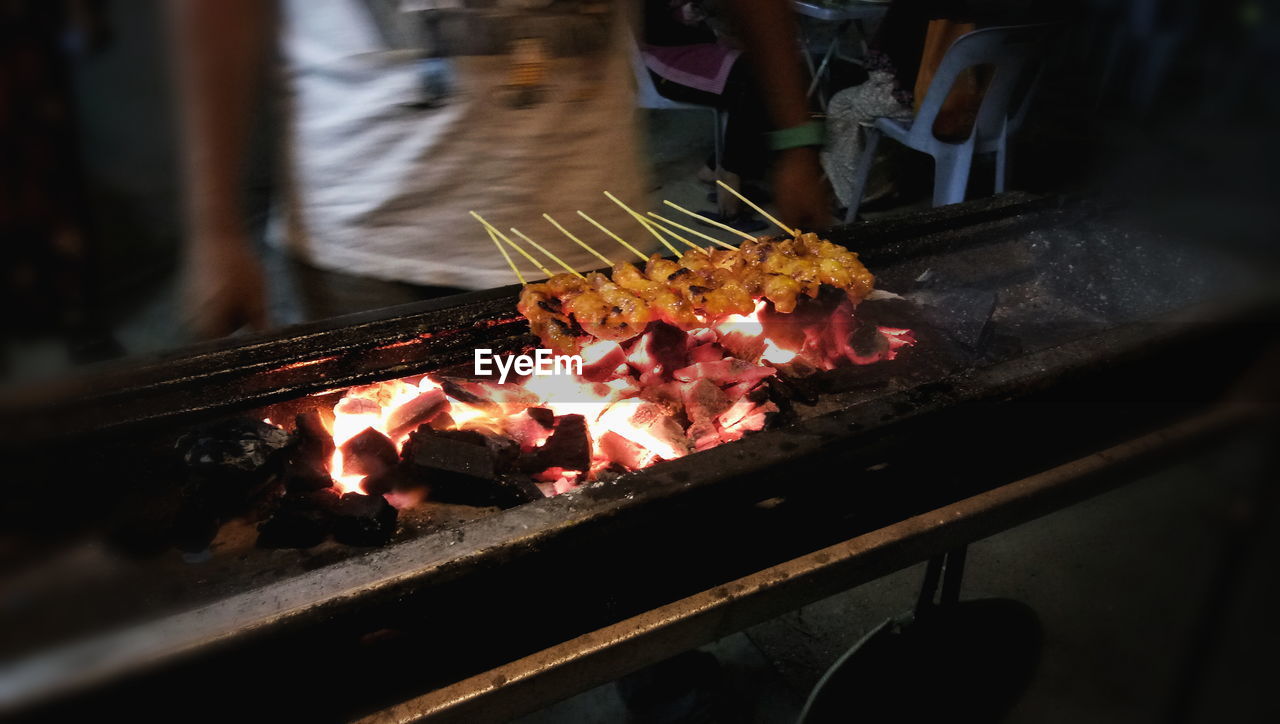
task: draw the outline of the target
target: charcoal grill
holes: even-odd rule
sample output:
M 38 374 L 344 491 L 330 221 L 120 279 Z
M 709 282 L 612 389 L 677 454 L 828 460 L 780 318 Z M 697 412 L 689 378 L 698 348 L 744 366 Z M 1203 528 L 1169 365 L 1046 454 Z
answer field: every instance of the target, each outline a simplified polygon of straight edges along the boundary
M 1119 210 L 1091 201 L 1006 195 L 994 199 L 830 231 L 829 238 L 859 250 L 883 288 L 907 296 L 882 312 L 914 326 L 922 341 L 895 361 L 825 376 L 791 424 L 604 483 L 501 512 L 428 509 L 414 532 L 383 549 L 253 552 L 188 563 L 169 555 L 123 565 L 131 602 L 79 626 L 46 631 L 29 601 L 11 619 L 27 632 L 0 651 L 0 706 L 34 718 L 119 710 L 141 717 L 171 714 L 287 716 L 292 719 L 503 720 L 786 610 L 1047 513 L 1134 477 L 1135 471 L 1250 425 L 1269 424 L 1270 407 L 1221 400 L 1275 339 L 1271 321 L 1278 302 L 1259 275 L 1188 242 L 1152 236 Z M 257 413 L 315 393 L 464 363 L 477 346 L 514 351 L 532 342 L 514 309 L 516 286 L 296 327 L 278 335 L 225 341 L 140 365 L 101 370 L 58 391 L 71 401 L 33 416 L 12 402 L 0 430 L 23 484 L 11 484 L 4 529 L 39 551 L 41 538 L 100 532 L 128 501 L 173 484 L 145 464 L 147 451 L 202 420 Z M 102 479 L 90 466 L 115 455 L 139 462 L 129 479 Z M 121 581 L 105 580 L 101 591 L 119 591 Z

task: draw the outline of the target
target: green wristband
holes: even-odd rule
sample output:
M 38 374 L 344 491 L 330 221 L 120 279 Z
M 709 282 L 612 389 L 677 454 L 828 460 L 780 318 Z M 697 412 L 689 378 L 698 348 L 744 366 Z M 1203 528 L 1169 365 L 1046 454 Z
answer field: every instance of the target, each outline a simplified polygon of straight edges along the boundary
M 825 127 L 821 122 L 811 121 L 800 125 L 775 131 L 769 134 L 771 150 L 778 151 L 799 147 L 816 146 L 823 146 L 825 139 Z

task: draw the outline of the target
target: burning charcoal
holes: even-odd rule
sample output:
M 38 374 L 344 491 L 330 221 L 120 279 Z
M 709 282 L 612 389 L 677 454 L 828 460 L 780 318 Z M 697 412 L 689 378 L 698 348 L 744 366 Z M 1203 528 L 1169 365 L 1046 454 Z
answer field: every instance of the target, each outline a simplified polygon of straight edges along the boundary
M 381 414 L 381 405 L 375 400 L 363 397 L 353 396 L 350 391 L 347 396 L 341 399 L 334 407 L 334 412 L 346 415 L 372 415 L 376 416 Z
M 687 432 L 688 439 L 692 441 L 695 450 L 704 450 L 717 445 L 721 442 L 719 431 L 716 425 L 716 418 L 730 408 L 733 400 L 740 395 L 728 394 L 709 380 L 701 379 L 687 385 L 683 388 L 685 412 L 691 424 Z
M 410 464 L 427 470 L 453 473 L 479 479 L 496 479 L 495 458 L 487 446 L 484 435 L 474 430 L 448 431 L 438 431 L 424 426 L 411 434 L 403 449 L 403 458 Z
M 377 476 L 383 474 L 395 466 L 399 459 L 395 445 L 389 438 L 373 428 L 367 428 L 340 446 L 343 457 L 343 473 L 351 475 Z
M 402 456 L 405 462 L 404 476 L 406 481 L 420 481 L 428 486 L 430 499 L 441 502 L 483 506 L 504 504 L 511 499 L 511 494 L 505 491 L 507 485 L 500 480 L 503 473 L 512 468 L 519 451 L 519 445 L 514 440 L 473 430 L 453 430 L 441 431 L 425 426 L 411 434 L 403 449 Z
M 741 325 L 745 329 L 735 329 L 731 328 L 720 336 L 720 345 L 727 351 L 729 356 L 745 360 L 758 359 L 765 352 L 766 341 L 757 325 Z M 710 361 L 717 360 L 726 356 L 722 354 Z M 691 362 L 702 361 L 690 359 Z
M 684 457 L 691 449 L 680 421 L 661 405 L 639 400 L 623 400 L 610 406 L 600 417 L 601 423 L 631 441 L 640 445 L 657 456 L 667 460 Z
M 849 347 L 847 354 L 850 361 L 860 364 L 866 364 L 880 360 L 888 350 L 888 341 L 875 325 L 867 323 L 857 324 L 853 332 L 849 337 Z
M 333 533 L 335 540 L 346 545 L 359 546 L 381 546 L 389 542 L 395 532 L 398 513 L 381 495 L 366 495 L 358 493 L 345 493 L 333 507 Z
M 433 418 L 448 408 L 448 401 L 442 389 L 433 389 L 421 394 L 393 410 L 388 417 L 387 422 L 388 433 L 392 439 L 397 439 L 404 434 L 424 423 L 430 422 Z
M 618 368 L 626 362 L 626 352 L 618 343 L 610 341 L 600 341 L 587 346 L 582 351 L 583 366 L 581 377 L 585 380 L 591 382 L 603 382 L 615 378 Z
M 255 419 L 234 419 L 213 424 L 180 437 L 176 446 L 189 472 L 189 477 L 182 494 L 182 508 L 177 519 L 175 532 L 179 547 L 188 551 L 202 551 L 213 538 L 222 521 L 247 512 L 255 502 L 266 500 L 276 495 L 281 487 L 280 473 L 291 436 L 281 428 Z
M 689 352 L 688 357 L 691 364 L 717 361 L 723 359 L 726 355 L 725 349 L 718 344 L 712 343 L 698 345 L 692 348 Z
M 257 546 L 264 548 L 309 548 L 322 542 L 329 536 L 333 526 L 333 511 L 338 502 L 337 496 L 327 490 L 302 493 L 291 493 L 282 498 L 272 517 L 258 526 Z
M 487 392 L 474 382 L 446 377 L 442 377 L 438 380 L 447 396 L 457 401 L 482 410 L 496 417 L 501 415 L 502 411 L 499 405 L 481 394 Z
M 497 482 L 498 486 L 494 490 L 494 496 L 492 504 L 505 509 L 529 502 L 541 499 L 545 497 L 537 485 L 525 475 L 502 475 Z
M 639 444 L 627 439 L 615 432 L 609 431 L 600 436 L 599 445 L 601 452 L 612 464 L 616 464 L 627 470 L 633 470 L 643 468 L 654 462 L 656 455 Z
M 700 420 L 691 424 L 686 436 L 691 440 L 696 451 L 702 451 L 716 446 L 722 443 L 721 433 L 712 420 Z
M 719 386 L 732 385 L 747 382 L 757 382 L 771 376 L 777 372 L 773 367 L 753 364 L 737 358 L 727 358 L 719 361 L 694 364 L 676 371 L 675 376 L 677 380 L 688 382 L 705 378 Z
M 660 407 L 668 414 L 673 416 L 679 415 L 683 408 L 684 389 L 688 384 L 687 382 L 672 382 L 650 385 L 643 388 L 639 395 L 640 399 L 654 404 Z
M 672 371 L 688 364 L 687 357 L 689 339 L 686 333 L 678 328 L 665 323 L 652 323 L 649 330 L 650 338 L 650 351 L 663 370 L 664 375 L 669 376 Z
M 683 398 L 686 414 L 692 422 L 707 421 L 712 420 L 727 410 L 731 405 L 734 398 L 708 379 L 700 379 L 685 387 Z
M 456 426 L 456 422 L 448 412 L 441 412 L 434 417 L 429 424 L 429 428 L 437 430 L 445 430 L 452 429 Z
M 541 407 L 530 407 L 525 412 L 547 429 L 551 429 L 555 423 L 555 415 L 553 411 L 549 409 Z
M 235 419 L 203 428 L 180 438 L 177 444 L 189 469 L 205 474 L 236 477 L 248 479 L 259 477 L 262 473 L 271 471 L 280 460 L 279 454 L 290 442 L 288 433 L 279 427 L 252 419 Z
M 398 465 L 378 474 L 365 477 L 360 486 L 363 491 L 371 495 L 383 495 L 394 491 L 407 489 L 414 486 L 407 482 L 407 476 L 402 467 Z
M 585 471 L 589 470 L 591 462 L 591 444 L 587 429 L 585 418 L 581 415 L 574 414 L 561 416 L 556 418 L 552 434 L 541 447 L 535 451 L 534 464 L 539 469 L 558 467 L 566 470 Z
M 296 416 L 295 442 L 285 463 L 285 488 L 290 491 L 300 491 L 317 490 L 329 487 L 332 483 L 328 468 L 335 446 L 331 436 L 325 428 L 318 410 L 313 410 Z
M 520 444 L 521 450 L 526 452 L 544 443 L 551 432 L 554 425 L 554 415 L 551 411 L 544 408 L 530 408 L 520 413 L 503 419 L 503 431 Z
M 719 416 L 718 421 L 721 427 L 721 437 L 726 442 L 741 438 L 747 432 L 764 429 L 768 414 L 777 412 L 777 407 L 770 401 L 761 402 L 753 400 L 751 396 L 745 396 L 735 402 L 731 408 Z

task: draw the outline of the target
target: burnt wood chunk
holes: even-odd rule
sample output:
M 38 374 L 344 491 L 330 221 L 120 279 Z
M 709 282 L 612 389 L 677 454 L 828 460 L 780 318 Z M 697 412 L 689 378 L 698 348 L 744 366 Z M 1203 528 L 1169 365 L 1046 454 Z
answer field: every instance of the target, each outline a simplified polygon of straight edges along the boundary
M 542 496 L 531 481 L 523 480 L 517 475 L 505 475 L 512 468 L 520 451 L 519 444 L 509 438 L 473 430 L 436 430 L 424 425 L 411 434 L 402 452 L 404 463 L 400 472 L 401 484 L 408 485 L 415 481 L 427 486 L 429 499 L 439 502 L 467 505 L 510 507 Z
M 238 418 L 223 421 L 201 428 L 179 438 L 176 447 L 189 477 L 183 488 L 181 508 L 175 523 L 175 541 L 182 550 L 191 552 L 203 550 L 212 541 L 222 521 L 251 512 L 259 503 L 273 499 L 282 487 L 281 472 L 291 437 L 285 430 L 257 419 Z
M 343 473 L 354 475 L 378 476 L 387 472 L 397 464 L 399 457 L 394 443 L 380 432 L 370 427 L 350 439 L 341 446 L 343 457 Z
M 331 534 L 333 526 L 333 511 L 338 501 L 337 495 L 327 490 L 309 492 L 289 493 L 282 498 L 272 517 L 258 526 L 257 546 L 264 548 L 310 548 L 322 542 Z
M 460 402 L 475 407 L 495 416 L 501 416 L 502 412 L 501 406 L 481 394 L 484 390 L 474 382 L 448 377 L 440 377 L 438 381 L 447 395 Z
M 324 426 L 318 409 L 298 414 L 296 418 L 295 441 L 286 461 L 284 480 L 286 489 L 290 491 L 307 491 L 323 489 L 333 485 L 328 467 L 335 448 L 332 437 Z
M 527 451 L 544 442 L 554 425 L 554 414 L 544 408 L 529 408 L 523 413 L 509 416 L 503 422 L 503 429 L 505 433 L 519 444 L 522 450 Z
M 556 418 L 552 434 L 541 447 L 535 451 L 535 466 L 540 470 L 558 466 L 566 470 L 588 471 L 591 463 L 591 446 L 585 419 L 582 415 L 572 414 L 561 416 Z
M 434 389 L 423 393 L 394 409 L 388 417 L 387 428 L 390 436 L 393 440 L 425 423 L 429 422 L 435 417 L 448 408 L 448 401 L 443 390 L 439 389 Z
M 553 428 L 555 421 L 555 415 L 553 411 L 549 409 L 541 407 L 531 407 L 526 410 L 527 414 L 547 429 Z
M 366 495 L 358 493 L 346 493 L 336 503 L 333 508 L 333 535 L 336 541 L 347 545 L 368 547 L 384 545 L 390 541 L 396 530 L 398 512 L 380 495 Z
M 421 427 L 411 435 L 404 447 L 403 458 L 408 464 L 427 471 L 437 471 L 457 474 L 479 479 L 495 480 L 499 471 L 499 463 L 486 435 L 475 430 L 435 430 L 429 427 Z
M 693 422 L 713 419 L 729 409 L 733 400 L 713 382 L 705 378 L 701 378 L 694 382 L 684 389 L 684 406 L 689 419 Z
M 588 360 L 584 359 L 581 377 L 589 382 L 603 382 L 613 378 L 617 369 L 626 362 L 627 355 L 625 350 L 619 345 L 611 342 L 607 352 L 596 359 Z
M 653 462 L 656 456 L 639 444 L 625 438 L 613 431 L 607 431 L 600 437 L 600 447 L 603 454 L 610 460 L 611 464 L 619 466 L 624 470 L 633 470 L 641 468 Z

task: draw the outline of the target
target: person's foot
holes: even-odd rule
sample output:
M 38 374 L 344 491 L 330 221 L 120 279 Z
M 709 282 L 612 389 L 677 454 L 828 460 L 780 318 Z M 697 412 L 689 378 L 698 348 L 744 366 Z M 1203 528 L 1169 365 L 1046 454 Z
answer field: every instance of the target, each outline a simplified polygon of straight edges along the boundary
M 717 174 L 716 169 L 704 164 L 697 172 L 696 175 L 697 180 L 708 185 L 714 185 L 717 178 Z

